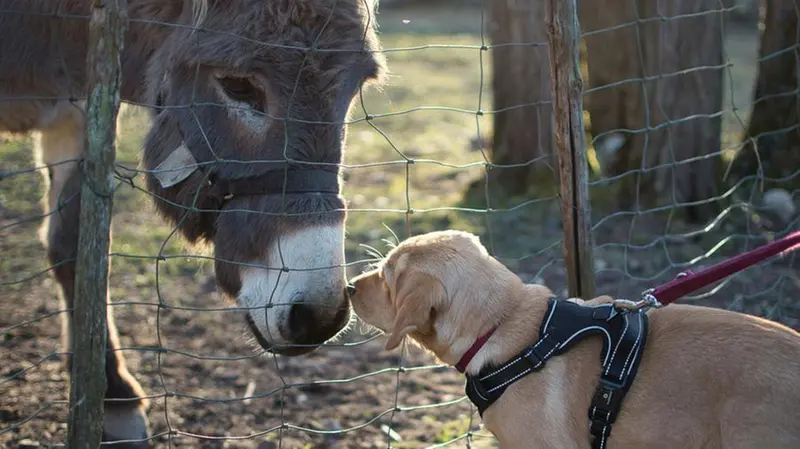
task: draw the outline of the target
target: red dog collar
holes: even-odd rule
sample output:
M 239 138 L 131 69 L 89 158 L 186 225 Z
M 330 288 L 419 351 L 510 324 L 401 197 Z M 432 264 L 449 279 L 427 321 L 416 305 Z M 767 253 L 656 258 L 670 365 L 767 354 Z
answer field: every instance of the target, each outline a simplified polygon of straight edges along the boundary
M 484 345 L 496 330 L 496 328 L 492 328 L 492 329 L 482 336 L 477 339 L 473 344 L 461 358 L 455 366 L 455 367 L 459 372 L 464 373 L 468 365 L 477 353 Z

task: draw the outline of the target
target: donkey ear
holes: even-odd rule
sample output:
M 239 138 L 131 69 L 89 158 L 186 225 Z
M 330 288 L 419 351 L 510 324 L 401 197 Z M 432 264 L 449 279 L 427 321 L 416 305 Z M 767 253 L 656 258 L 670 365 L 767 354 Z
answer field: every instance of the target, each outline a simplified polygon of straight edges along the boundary
M 436 308 L 442 305 L 446 297 L 443 284 L 431 275 L 414 271 L 410 271 L 401 278 L 397 279 L 397 292 L 394 302 L 396 306 L 395 322 L 385 346 L 386 351 L 398 347 L 405 337 L 412 332 L 421 331 L 428 331 L 432 326 L 433 313 Z

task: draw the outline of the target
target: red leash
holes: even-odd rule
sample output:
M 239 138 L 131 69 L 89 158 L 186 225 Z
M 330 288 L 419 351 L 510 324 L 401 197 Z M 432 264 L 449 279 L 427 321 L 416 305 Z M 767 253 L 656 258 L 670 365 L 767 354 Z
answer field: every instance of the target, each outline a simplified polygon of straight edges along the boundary
M 793 251 L 800 246 L 800 232 L 795 232 L 780 239 L 744 253 L 696 273 L 688 271 L 679 274 L 674 280 L 653 289 L 649 290 L 644 293 L 646 304 L 634 303 L 640 307 L 647 306 L 661 307 L 669 304 L 684 296 L 767 259 L 775 255 Z M 627 305 L 622 308 L 629 308 Z

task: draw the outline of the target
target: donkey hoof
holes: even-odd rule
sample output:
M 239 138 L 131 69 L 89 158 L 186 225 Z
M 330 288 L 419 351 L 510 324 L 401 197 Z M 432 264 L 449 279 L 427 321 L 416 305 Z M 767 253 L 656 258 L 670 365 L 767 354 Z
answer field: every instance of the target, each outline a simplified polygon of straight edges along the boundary
M 148 420 L 144 410 L 141 406 L 131 406 L 115 405 L 113 406 L 106 406 L 104 410 L 104 425 L 103 440 L 104 446 L 114 449 L 148 449 L 150 436 Z

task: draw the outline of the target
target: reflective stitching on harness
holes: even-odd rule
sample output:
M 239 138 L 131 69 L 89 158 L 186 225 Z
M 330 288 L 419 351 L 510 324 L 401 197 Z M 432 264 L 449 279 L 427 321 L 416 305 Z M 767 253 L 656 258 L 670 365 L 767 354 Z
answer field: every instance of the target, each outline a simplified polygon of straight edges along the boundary
M 646 314 L 640 310 L 620 310 L 610 303 L 593 306 L 552 299 L 546 316 L 540 329 L 540 338 L 535 343 L 519 353 L 510 361 L 496 367 L 485 367 L 478 376 L 467 375 L 466 391 L 469 398 L 477 407 L 480 415 L 501 397 L 507 387 L 525 376 L 542 369 L 549 359 L 568 350 L 570 346 L 590 335 L 602 336 L 604 342 L 601 375 L 589 408 L 590 432 L 593 438 L 592 449 L 604 449 L 609 437 L 625 396 L 634 379 L 646 342 L 648 323 Z
M 631 358 L 639 353 L 641 338 L 642 334 L 638 333 L 634 344 L 629 352 L 625 362 L 623 366 L 623 373 L 627 376 L 630 372 L 631 367 L 632 369 L 632 364 L 628 365 L 633 359 Z M 637 318 L 641 327 L 642 323 L 642 318 L 641 314 L 637 314 L 636 318 Z M 627 329 L 627 319 L 626 321 L 626 331 Z M 609 372 L 607 368 L 606 373 Z
M 575 338 L 590 330 L 598 330 L 604 333 L 609 347 L 610 347 L 612 343 L 612 339 L 608 331 L 602 327 L 596 326 L 593 326 L 582 329 L 575 333 L 566 340 L 560 347 L 565 347 Z M 609 361 L 609 357 L 610 353 L 607 353 L 604 359 L 603 365 L 606 365 Z
M 613 362 L 615 358 L 617 351 L 624 340 L 624 338 L 620 338 L 615 346 L 613 351 L 611 355 L 611 362 Z M 607 375 L 611 367 L 611 363 L 606 360 L 603 364 L 606 368 L 603 374 Z M 629 320 L 625 318 L 625 327 L 624 327 L 621 335 L 624 337 L 629 327 Z M 611 343 L 609 334 L 609 347 Z
M 557 346 L 548 352 L 536 365 L 531 368 L 526 369 L 526 370 L 510 379 L 497 386 L 490 389 L 486 392 L 491 393 L 511 383 L 535 370 L 541 366 L 544 362 L 557 348 Z M 531 351 L 526 354 L 530 356 Z
M 472 388 L 479 397 L 486 401 L 490 400 L 489 399 L 482 395 L 476 385 L 478 384 L 474 384 L 473 383 Z
M 503 371 L 514 363 L 515 363 L 530 355 L 548 336 L 546 333 L 525 355 L 526 356 L 519 356 L 512 362 L 504 365 L 495 371 L 482 377 L 479 381 L 483 381 Z M 549 325 L 551 319 L 557 307 L 558 303 L 554 303 L 550 310 L 546 319 L 544 322 L 542 329 L 546 329 Z
M 546 333 L 542 340 L 538 341 L 534 346 L 530 348 L 528 352 L 523 355 L 525 356 L 518 356 L 515 360 L 510 363 L 505 365 L 496 371 L 489 374 L 479 379 L 483 381 L 492 377 L 497 374 L 501 373 L 510 366 L 519 361 L 531 355 L 535 350 L 544 340 L 548 336 Z M 541 363 L 537 364 L 538 367 Z
M 558 306 L 557 302 L 553 304 L 546 320 L 544 321 L 542 329 L 546 329 L 549 328 L 551 320 L 555 312 L 557 306 Z

